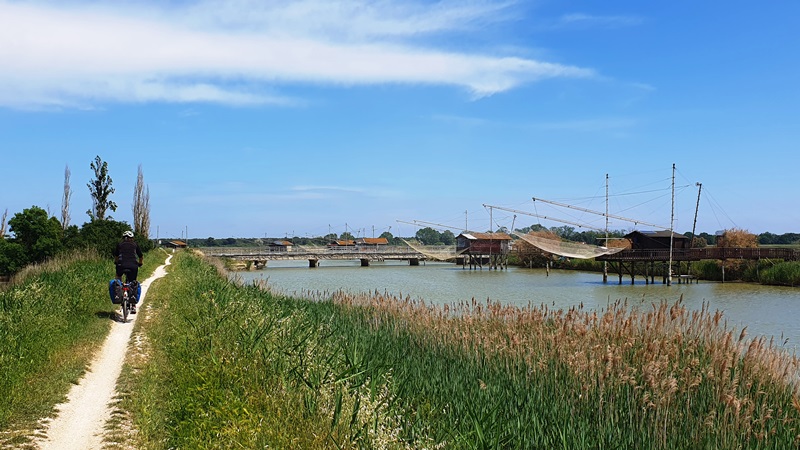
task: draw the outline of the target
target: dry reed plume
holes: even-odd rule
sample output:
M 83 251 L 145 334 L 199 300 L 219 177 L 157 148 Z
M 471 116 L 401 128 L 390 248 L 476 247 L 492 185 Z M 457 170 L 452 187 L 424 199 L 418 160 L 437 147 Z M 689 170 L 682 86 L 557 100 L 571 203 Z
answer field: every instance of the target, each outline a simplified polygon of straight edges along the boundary
M 337 292 L 331 298 L 340 305 L 370 308 L 372 327 L 394 327 L 398 331 L 415 333 L 432 345 L 454 345 L 479 355 L 493 356 L 502 361 L 525 361 L 530 378 L 544 376 L 554 365 L 567 368 L 575 384 L 578 402 L 594 402 L 600 413 L 626 406 L 654 424 L 663 424 L 660 436 L 666 442 L 668 423 L 693 418 L 710 427 L 721 427 L 746 438 L 768 443 L 778 424 L 796 428 L 800 410 L 798 358 L 777 348 L 774 342 L 761 337 L 746 339 L 746 328 L 740 331 L 729 329 L 720 312 L 711 312 L 705 303 L 700 311 L 688 311 L 681 302 L 633 306 L 619 300 L 600 311 L 586 311 L 583 306 L 554 310 L 545 305 L 520 308 L 487 301 L 434 306 L 377 292 L 359 295 Z M 777 398 L 792 398 L 788 404 L 769 404 Z

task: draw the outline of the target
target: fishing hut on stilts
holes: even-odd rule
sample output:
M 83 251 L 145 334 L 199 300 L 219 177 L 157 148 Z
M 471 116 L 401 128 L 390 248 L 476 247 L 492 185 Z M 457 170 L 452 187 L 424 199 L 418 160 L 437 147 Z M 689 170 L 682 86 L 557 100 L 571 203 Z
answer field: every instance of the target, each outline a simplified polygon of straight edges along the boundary
M 506 270 L 508 267 L 508 256 L 512 239 L 507 233 L 491 233 L 465 232 L 460 234 L 456 238 L 456 251 L 460 256 L 459 262 L 461 262 L 463 268 L 469 266 L 470 270 L 477 269 L 481 269 L 485 266 L 489 269 L 495 269 Z

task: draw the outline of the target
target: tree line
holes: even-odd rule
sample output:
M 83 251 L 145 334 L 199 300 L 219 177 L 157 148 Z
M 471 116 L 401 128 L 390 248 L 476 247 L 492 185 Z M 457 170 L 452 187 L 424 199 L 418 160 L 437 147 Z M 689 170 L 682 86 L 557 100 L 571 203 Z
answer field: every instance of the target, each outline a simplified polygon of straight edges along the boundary
M 296 245 L 313 246 L 323 246 L 337 240 L 352 240 L 356 238 L 352 233 L 344 232 L 339 235 L 332 233 L 323 236 L 309 237 L 242 238 L 219 238 L 209 237 L 205 239 L 192 239 L 187 243 L 191 246 L 204 247 L 217 247 L 221 246 L 240 247 L 256 247 L 268 245 L 274 241 L 289 241 Z M 515 228 L 514 232 L 518 234 L 526 234 L 530 232 L 549 232 L 561 238 L 569 241 L 603 245 L 606 236 L 605 232 L 591 231 L 579 231 L 569 226 L 560 226 L 547 228 L 539 224 L 535 224 L 530 226 L 521 228 Z M 386 238 L 389 245 L 405 245 L 404 239 L 415 239 L 425 245 L 454 245 L 457 237 L 451 230 L 439 231 L 429 227 L 418 229 L 414 236 L 406 237 L 397 237 L 389 232 L 383 232 L 379 237 Z M 788 233 L 781 235 L 766 232 L 755 236 L 759 245 L 800 245 L 800 233 Z M 684 235 L 693 239 L 693 247 L 703 247 L 716 245 L 718 236 L 703 232 L 692 236 L 692 232 L 685 232 Z M 613 238 L 620 238 L 626 235 L 629 231 L 619 230 L 609 230 L 608 237 Z M 494 231 L 513 235 L 506 227 L 500 227 Z
M 9 219 L 7 208 L 0 219 L 0 276 L 12 275 L 27 265 L 39 263 L 62 252 L 78 249 L 91 249 L 103 256 L 111 256 L 124 231 L 131 230 L 144 252 L 154 247 L 149 238 L 150 222 L 149 187 L 145 185 L 141 164 L 139 166 L 133 201 L 133 227 L 123 221 L 114 220 L 108 213 L 117 211 L 117 205 L 110 197 L 115 192 L 106 162 L 97 155 L 90 165 L 92 176 L 87 185 L 93 205 L 86 213 L 90 219 L 79 227 L 71 223 L 71 210 L 70 205 L 73 193 L 70 182 L 71 172 L 68 165 L 65 170 L 60 218 L 53 216 L 47 210 L 35 205 L 16 213 Z

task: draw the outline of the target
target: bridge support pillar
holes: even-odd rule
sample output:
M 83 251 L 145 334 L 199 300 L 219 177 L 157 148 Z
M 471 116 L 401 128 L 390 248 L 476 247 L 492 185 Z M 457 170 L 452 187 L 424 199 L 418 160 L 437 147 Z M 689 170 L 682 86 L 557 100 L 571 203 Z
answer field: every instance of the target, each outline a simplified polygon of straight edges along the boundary
M 368 263 L 370 262 L 369 259 L 362 258 L 361 257 L 360 262 L 361 267 L 369 267 L 370 264 Z
M 410 266 L 419 266 L 420 264 L 420 260 L 417 258 L 410 258 L 409 261 Z
M 309 268 L 314 268 L 318 267 L 319 263 L 320 262 L 316 259 L 309 259 Z
M 631 280 L 631 285 L 634 285 L 635 283 L 635 275 L 636 263 L 635 261 L 631 261 L 629 272 Z

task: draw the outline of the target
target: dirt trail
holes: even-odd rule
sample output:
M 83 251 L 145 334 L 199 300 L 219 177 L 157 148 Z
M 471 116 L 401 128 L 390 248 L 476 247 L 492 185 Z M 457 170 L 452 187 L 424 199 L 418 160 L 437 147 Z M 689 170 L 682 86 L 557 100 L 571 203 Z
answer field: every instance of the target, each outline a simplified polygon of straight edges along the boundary
M 76 450 L 101 449 L 103 445 L 103 437 L 106 421 L 111 415 L 110 405 L 116 393 L 116 384 L 121 371 L 137 315 L 129 315 L 129 323 L 115 323 L 101 350 L 89 366 L 87 374 L 69 392 L 66 402 L 56 406 L 57 416 L 45 425 L 45 437 L 38 442 L 40 449 Z M 166 266 L 170 264 L 171 254 L 162 266 L 159 266 L 151 277 L 142 282 L 142 290 L 139 308 L 143 306 L 148 288 L 153 281 L 166 275 Z

